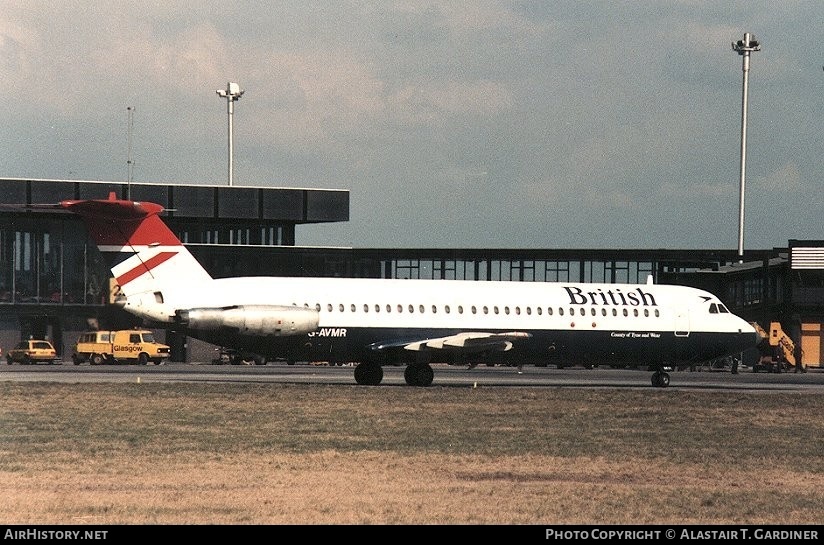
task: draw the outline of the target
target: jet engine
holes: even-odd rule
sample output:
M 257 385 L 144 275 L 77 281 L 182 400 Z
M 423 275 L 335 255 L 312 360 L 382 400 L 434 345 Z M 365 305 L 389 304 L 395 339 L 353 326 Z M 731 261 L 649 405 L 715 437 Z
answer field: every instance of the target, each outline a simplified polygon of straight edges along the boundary
M 229 329 L 243 335 L 274 336 L 289 336 L 306 334 L 317 330 L 319 321 L 319 313 L 314 309 L 292 306 L 256 305 L 244 305 L 215 308 L 196 308 L 176 311 L 176 315 L 179 322 L 189 328 L 197 330 L 210 330 Z

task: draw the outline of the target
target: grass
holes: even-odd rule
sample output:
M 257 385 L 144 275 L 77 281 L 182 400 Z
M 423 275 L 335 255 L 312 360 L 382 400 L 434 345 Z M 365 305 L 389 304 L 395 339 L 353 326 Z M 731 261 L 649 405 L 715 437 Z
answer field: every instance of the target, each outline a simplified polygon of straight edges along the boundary
M 824 505 L 824 422 L 820 415 L 821 397 L 815 394 L 692 392 L 670 390 L 535 388 L 410 388 L 269 384 L 111 384 L 0 383 L 0 490 L 0 520 L 9 524 L 596 524 L 672 523 L 799 524 L 820 523 Z

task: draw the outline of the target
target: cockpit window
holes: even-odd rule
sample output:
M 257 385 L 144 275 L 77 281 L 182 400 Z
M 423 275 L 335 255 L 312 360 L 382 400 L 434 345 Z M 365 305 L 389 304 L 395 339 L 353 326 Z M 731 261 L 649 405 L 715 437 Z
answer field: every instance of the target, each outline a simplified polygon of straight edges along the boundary
M 725 305 L 719 303 L 718 305 L 718 309 L 720 313 L 729 313 L 729 311 L 725 306 Z
M 711 314 L 717 314 L 718 312 L 717 306 L 715 303 L 711 303 L 713 304 L 710 304 L 709 311 Z
M 711 303 L 709 309 L 709 313 L 713 314 L 722 313 L 729 313 L 729 311 L 723 304 L 719 303 Z

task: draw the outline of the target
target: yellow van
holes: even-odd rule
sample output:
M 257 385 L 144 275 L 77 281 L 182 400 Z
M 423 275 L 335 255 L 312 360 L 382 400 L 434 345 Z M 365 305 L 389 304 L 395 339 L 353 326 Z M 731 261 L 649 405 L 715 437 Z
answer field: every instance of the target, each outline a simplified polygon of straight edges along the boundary
M 170 357 L 170 349 L 168 345 L 157 343 L 152 332 L 148 330 L 132 330 L 102 331 L 92 331 L 81 334 L 72 354 L 72 361 L 77 365 L 86 362 L 96 365 L 107 363 L 136 363 L 142 365 L 149 363 L 159 364 Z

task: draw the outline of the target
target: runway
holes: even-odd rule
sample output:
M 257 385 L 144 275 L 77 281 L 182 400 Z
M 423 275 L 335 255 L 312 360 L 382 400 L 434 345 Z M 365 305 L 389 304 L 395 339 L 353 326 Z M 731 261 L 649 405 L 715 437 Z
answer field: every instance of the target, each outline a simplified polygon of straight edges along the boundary
M 0 365 L 0 381 L 77 383 L 84 382 L 140 382 L 167 383 L 186 382 L 217 383 L 288 383 L 356 386 L 353 374 L 354 368 L 349 366 L 334 367 L 300 364 L 292 366 L 272 363 L 260 366 L 169 363 L 161 365 L 78 366 L 66 362 L 55 365 Z M 432 387 L 505 387 L 646 388 L 660 390 L 652 387 L 650 382 L 651 372 L 641 369 L 582 368 L 574 367 L 561 369 L 525 366 L 520 374 L 515 367 L 489 367 L 481 366 L 471 369 L 464 367 L 444 365 L 433 365 L 435 376 Z M 817 369 L 802 373 L 754 373 L 748 368 L 736 374 L 726 371 L 672 371 L 669 389 L 693 389 L 727 391 L 795 391 L 813 393 L 824 393 L 824 372 Z M 383 383 L 376 387 L 395 386 L 408 387 L 403 379 L 404 366 L 385 366 Z

